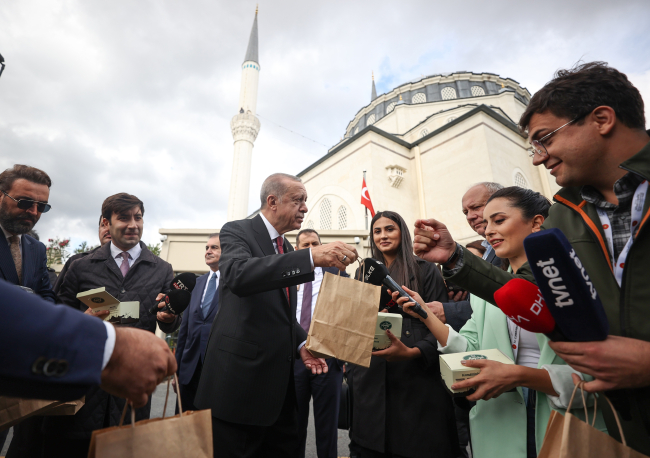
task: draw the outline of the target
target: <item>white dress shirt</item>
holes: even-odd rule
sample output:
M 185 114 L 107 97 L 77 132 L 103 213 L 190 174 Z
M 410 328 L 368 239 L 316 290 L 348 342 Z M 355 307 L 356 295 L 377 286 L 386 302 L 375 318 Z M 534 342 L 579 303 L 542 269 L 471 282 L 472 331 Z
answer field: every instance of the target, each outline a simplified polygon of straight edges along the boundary
M 209 273 L 208 279 L 204 288 L 204 289 L 201 300 L 201 304 L 202 304 L 206 294 L 209 282 L 214 275 L 216 275 L 216 288 L 215 293 L 216 295 L 216 290 L 218 290 L 220 277 L 220 271 L 218 270 L 215 272 L 211 270 L 210 271 L 210 275 Z
M 128 259 L 129 267 L 132 267 L 135 262 L 141 254 L 142 248 L 139 243 L 137 245 L 126 251 L 129 255 Z M 123 257 L 119 255 L 124 251 L 115 246 L 111 240 L 110 247 L 111 255 L 117 264 L 118 268 L 120 268 L 123 261 Z
M 322 267 L 316 267 L 314 270 L 314 280 L 312 284 L 311 312 L 310 316 L 313 316 L 315 306 L 323 278 L 324 273 Z M 296 316 L 298 323 L 300 323 L 302 310 L 304 289 L 305 290 L 304 284 L 299 286 L 297 297 L 297 303 Z
M 484 260 L 486 260 L 493 248 L 490 243 L 486 240 L 482 240 L 481 244 L 486 250 L 482 258 Z

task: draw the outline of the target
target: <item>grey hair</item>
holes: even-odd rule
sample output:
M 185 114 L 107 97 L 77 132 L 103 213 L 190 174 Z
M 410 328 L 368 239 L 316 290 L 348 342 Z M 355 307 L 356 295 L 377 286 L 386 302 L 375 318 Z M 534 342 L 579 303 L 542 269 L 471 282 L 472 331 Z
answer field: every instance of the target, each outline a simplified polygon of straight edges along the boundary
M 209 235 L 208 240 L 214 237 L 220 237 L 220 234 L 218 233 L 213 233 Z
M 295 182 L 303 182 L 300 178 L 295 176 L 283 173 L 275 173 L 266 178 L 262 185 L 260 195 L 261 207 L 262 209 L 266 207 L 266 203 L 268 195 L 274 195 L 281 201 L 288 188 L 285 183 L 285 180 L 289 180 Z
M 504 189 L 504 186 L 498 183 L 494 182 L 480 182 L 474 184 L 467 189 L 470 189 L 477 186 L 484 186 L 487 190 L 490 196 L 502 189 Z

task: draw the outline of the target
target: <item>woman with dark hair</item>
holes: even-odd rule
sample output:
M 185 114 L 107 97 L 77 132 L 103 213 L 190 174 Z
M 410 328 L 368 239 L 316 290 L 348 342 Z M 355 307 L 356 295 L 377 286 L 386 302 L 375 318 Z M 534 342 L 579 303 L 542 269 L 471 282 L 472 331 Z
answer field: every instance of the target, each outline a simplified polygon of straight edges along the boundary
M 373 352 L 370 368 L 354 367 L 353 390 L 354 397 L 351 434 L 351 438 L 358 447 L 360 457 L 457 457 L 460 453 L 457 437 L 453 404 L 440 378 L 439 359 L 436 340 L 423 323 L 400 310 L 392 299 L 384 286 L 378 310 L 403 315 L 402 334 L 396 337 L 387 331 L 392 342 L 391 346 L 385 350 Z M 426 301 L 446 301 L 446 293 L 442 277 L 436 265 L 415 257 L 408 227 L 400 215 L 394 212 L 384 211 L 376 214 L 372 219 L 370 237 L 372 257 L 386 265 L 392 278 L 399 283 L 421 290 Z
M 470 431 L 474 458 L 498 457 L 535 458 L 542 444 L 551 410 L 566 411 L 574 386 L 571 374 L 585 375 L 576 372 L 551 350 L 546 335 L 528 332 L 520 327 L 497 307 L 471 294 L 472 317 L 459 332 L 443 324 L 431 312 L 424 322 L 439 342 L 439 350 L 444 354 L 497 348 L 517 364 L 508 365 L 493 361 L 471 362 L 474 367 L 480 367 L 480 374 L 451 386 L 452 389 L 475 388 L 475 392 L 466 398 L 477 402 L 470 412 Z M 523 241 L 529 235 L 540 230 L 551 204 L 542 194 L 519 187 L 508 187 L 494 193 L 485 205 L 484 214 L 487 224 L 485 233 L 486 237 L 507 270 L 514 273 L 527 261 Z M 572 413 L 584 419 L 582 399 L 576 399 L 571 407 Z M 601 431 L 605 429 L 600 410 L 596 417 L 596 425 Z M 416 317 L 409 304 L 403 304 L 404 310 Z M 423 300 L 413 292 L 413 298 L 422 304 Z M 399 304 L 406 301 L 393 295 Z M 590 419 L 594 413 L 591 407 Z

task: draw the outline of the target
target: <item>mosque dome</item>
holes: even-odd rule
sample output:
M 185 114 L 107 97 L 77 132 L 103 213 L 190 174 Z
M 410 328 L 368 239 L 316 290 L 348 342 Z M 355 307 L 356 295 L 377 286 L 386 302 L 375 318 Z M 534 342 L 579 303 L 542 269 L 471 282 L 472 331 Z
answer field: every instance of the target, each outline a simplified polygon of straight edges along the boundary
M 345 135 L 346 139 L 353 136 L 365 128 L 376 123 L 381 119 L 390 115 L 401 105 L 436 104 L 440 105 L 440 111 L 445 111 L 458 106 L 472 104 L 478 105 L 485 104 L 489 105 L 490 98 L 506 92 L 513 94 L 515 98 L 524 105 L 528 104 L 531 96 L 530 92 L 516 81 L 510 78 L 505 78 L 492 73 L 476 73 L 464 71 L 450 73 L 425 76 L 400 85 L 388 92 L 377 96 L 373 80 L 372 100 L 368 105 L 360 109 L 347 126 Z M 398 135 L 402 132 L 393 132 Z

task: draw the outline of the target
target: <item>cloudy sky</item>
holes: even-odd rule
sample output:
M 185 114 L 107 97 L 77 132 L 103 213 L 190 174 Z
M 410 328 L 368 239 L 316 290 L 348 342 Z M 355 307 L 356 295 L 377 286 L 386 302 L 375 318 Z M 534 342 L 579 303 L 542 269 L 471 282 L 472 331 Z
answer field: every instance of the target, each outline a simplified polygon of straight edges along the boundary
M 0 51 L 8 65 L 0 80 L 0 170 L 19 162 L 45 169 L 53 180 L 50 201 L 54 209 L 42 217 L 36 228 L 43 238 L 71 236 L 74 247 L 84 240 L 95 243 L 97 222 L 103 198 L 122 191 L 137 195 L 146 203 L 144 242 L 158 242 L 158 228 L 218 228 L 225 222 L 233 151 L 229 122 L 237 110 L 241 69 L 256 5 L 254 1 L 199 0 L 24 0 L 0 2 Z M 463 70 L 495 73 L 515 79 L 534 93 L 560 68 L 570 67 L 577 61 L 605 60 L 627 74 L 650 106 L 650 1 L 548 1 L 543 2 L 485 1 L 442 2 L 430 1 L 259 1 L 260 73 L 258 112 L 262 127 L 254 148 L 249 211 L 257 209 L 256 194 L 264 177 L 273 172 L 297 173 L 326 153 L 328 147 L 338 142 L 355 113 L 369 102 L 372 70 L 380 94 L 419 76 Z

